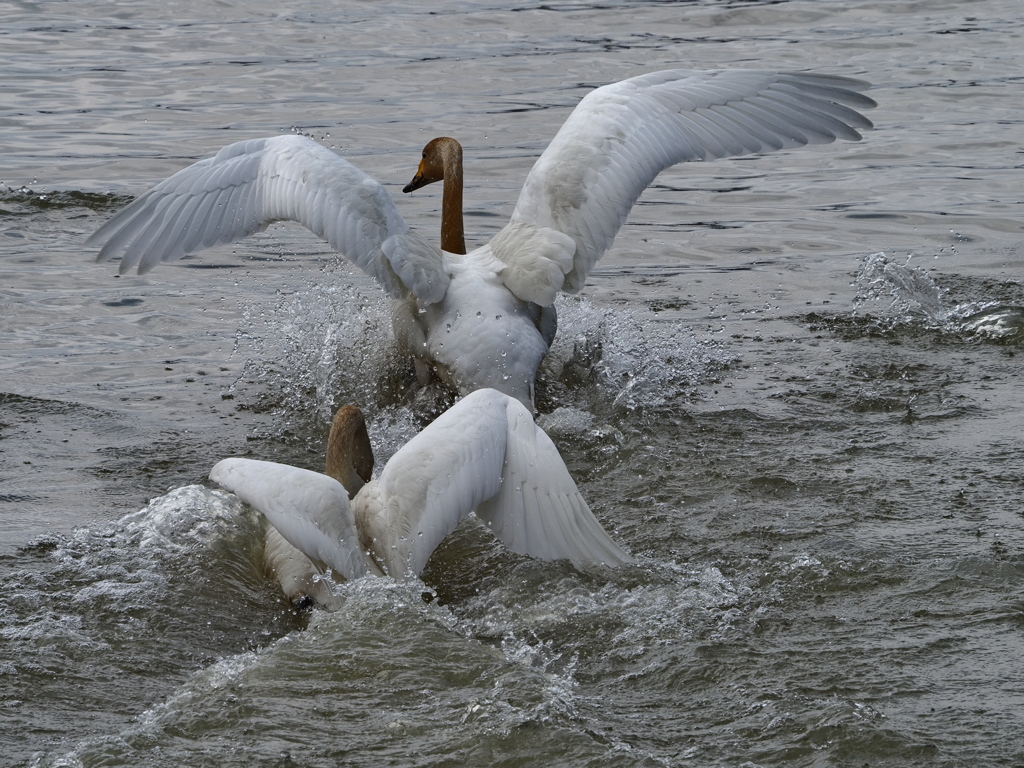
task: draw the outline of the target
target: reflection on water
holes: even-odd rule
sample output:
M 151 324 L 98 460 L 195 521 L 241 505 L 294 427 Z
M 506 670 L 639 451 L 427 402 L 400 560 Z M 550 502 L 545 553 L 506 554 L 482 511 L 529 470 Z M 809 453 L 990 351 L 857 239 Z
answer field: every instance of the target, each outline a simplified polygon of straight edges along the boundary
M 549 4 L 508 8 L 467 0 L 444 7 L 342 2 L 314 10 L 230 1 L 215 8 L 112 3 L 8 5 L 0 13 L 6 99 L 0 109 L 0 325 L 0 752 L 12 766 L 172 765 L 1015 765 L 1024 759 L 1020 622 L 1022 571 L 1019 352 L 1022 334 L 1017 95 L 1020 17 L 1014 0 L 922 4 L 908 1 Z M 261 521 L 226 494 L 198 485 L 218 458 L 244 454 L 319 468 L 329 413 L 343 401 L 364 406 L 383 461 L 443 404 L 412 387 L 412 373 L 394 350 L 383 294 L 306 232 L 286 226 L 147 275 L 117 278 L 81 245 L 86 235 L 146 186 L 233 140 L 305 129 L 396 191 L 409 179 L 426 138 L 453 133 L 466 145 L 468 240 L 482 244 L 505 222 L 529 166 L 579 98 L 596 84 L 673 66 L 811 69 L 867 78 L 876 84 L 875 129 L 863 143 L 671 169 L 647 191 L 581 297 L 560 300 L 560 332 L 539 384 L 540 416 L 600 521 L 639 558 L 634 567 L 591 573 L 511 555 L 474 523 L 465 524 L 433 557 L 420 583 L 366 580 L 345 585 L 341 610 L 295 613 L 261 570 Z M 417 232 L 436 237 L 440 195 L 428 190 L 396 201 Z

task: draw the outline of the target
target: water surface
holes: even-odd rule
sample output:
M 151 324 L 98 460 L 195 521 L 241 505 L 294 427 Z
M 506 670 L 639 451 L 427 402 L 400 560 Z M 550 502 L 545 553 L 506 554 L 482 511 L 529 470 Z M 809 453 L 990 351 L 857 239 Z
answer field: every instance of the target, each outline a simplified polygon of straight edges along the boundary
M 1021 21 L 1017 2 L 637 2 L 517 4 L 290 3 L 226 2 L 208 8 L 147 2 L 17 3 L 0 10 L 0 151 L 0 752 L 11 766 L 186 765 L 969 766 L 1024 764 L 1024 648 L 1020 348 L 1024 325 L 1021 240 Z M 876 128 L 860 142 L 673 168 L 647 191 L 580 298 L 560 299 L 560 335 L 539 382 L 540 422 L 555 440 L 597 516 L 638 557 L 636 566 L 592 573 L 509 555 L 476 525 L 463 526 L 434 556 L 421 584 L 369 579 L 347 585 L 341 610 L 295 613 L 260 570 L 261 522 L 230 496 L 201 484 L 217 458 L 242 454 L 319 468 L 329 415 L 344 401 L 366 408 L 381 461 L 418 430 L 430 412 L 391 341 L 387 302 L 375 285 L 302 229 L 287 225 L 138 277 L 95 263 L 83 239 L 119 207 L 160 179 L 232 141 L 299 129 L 335 148 L 388 186 L 410 224 L 426 236 L 438 229 L 440 189 L 400 195 L 428 138 L 451 133 L 467 147 L 467 240 L 480 245 L 503 225 L 529 167 L 576 102 L 595 85 L 667 67 L 810 69 L 871 80 Z

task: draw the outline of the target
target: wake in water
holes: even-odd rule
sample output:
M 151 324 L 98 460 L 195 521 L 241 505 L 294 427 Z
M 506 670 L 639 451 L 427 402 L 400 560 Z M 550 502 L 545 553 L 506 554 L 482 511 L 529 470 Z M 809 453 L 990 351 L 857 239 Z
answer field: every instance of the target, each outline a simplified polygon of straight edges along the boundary
M 342 599 L 334 610 L 314 610 L 300 628 L 287 604 L 270 595 L 276 584 L 240 603 L 236 582 L 263 578 L 257 566 L 262 537 L 258 518 L 228 493 L 190 485 L 167 493 L 101 531 L 80 530 L 72 539 L 38 543 L 57 563 L 45 579 L 55 594 L 73 587 L 74 598 L 58 607 L 67 622 L 88 628 L 96 619 L 117 629 L 88 630 L 85 638 L 53 638 L 54 605 L 27 620 L 38 632 L 4 632 L 18 647 L 11 664 L 23 664 L 33 643 L 64 653 L 77 644 L 93 665 L 107 664 L 118 686 L 139 685 L 136 666 L 149 655 L 156 669 L 143 668 L 148 703 L 118 725 L 94 726 L 55 754 L 36 754 L 32 766 L 83 765 L 110 762 L 142 764 L 156 752 L 168 762 L 190 764 L 199 754 L 220 756 L 226 764 L 253 764 L 271 754 L 323 762 L 368 750 L 405 750 L 425 739 L 423 748 L 457 752 L 515 737 L 522 727 L 552 727 L 587 750 L 634 749 L 596 716 L 603 704 L 585 681 L 603 667 L 629 669 L 649 655 L 648 674 L 656 674 L 660 650 L 706 625 L 728 621 L 743 592 L 713 567 L 690 569 L 651 562 L 608 578 L 503 554 L 504 567 L 483 577 L 471 598 L 445 606 L 423 581 L 367 578 L 338 585 Z M 160 650 L 169 644 L 206 649 L 210 658 L 199 665 L 191 654 L 173 668 Z M 250 638 L 266 620 L 268 610 L 279 617 L 255 644 Z M 224 740 L 243 726 L 252 729 L 252 740 Z M 340 736 L 324 743 L 324 722 Z M 222 638 L 219 649 L 212 646 L 210 636 Z
M 950 305 L 945 299 L 947 291 L 940 287 L 930 275 L 919 267 L 910 266 L 911 256 L 902 265 L 894 258 L 880 252 L 866 257 L 854 284 L 858 292 L 854 302 L 854 312 L 859 312 L 868 304 L 882 304 L 889 299 L 889 307 L 883 307 L 883 312 L 892 324 L 915 323 L 950 334 L 971 336 L 1003 343 L 1014 344 L 1024 341 L 1024 306 L 994 300 Z

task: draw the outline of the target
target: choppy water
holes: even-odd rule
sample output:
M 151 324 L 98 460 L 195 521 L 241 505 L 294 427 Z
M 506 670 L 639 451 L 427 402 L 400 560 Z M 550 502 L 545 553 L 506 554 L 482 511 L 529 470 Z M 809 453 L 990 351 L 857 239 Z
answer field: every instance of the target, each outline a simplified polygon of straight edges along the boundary
M 956 1 L 492 3 L 172 4 L 16 2 L 0 9 L 0 757 L 9 766 L 561 765 L 568 766 L 967 766 L 1024 764 L 1024 468 L 1021 105 L 1024 23 L 1017 0 Z M 670 66 L 812 69 L 874 81 L 876 129 L 862 142 L 672 169 L 647 192 L 581 298 L 560 303 L 561 334 L 540 383 L 541 417 L 595 511 L 639 562 L 610 574 L 514 557 L 469 524 L 435 555 L 421 585 L 369 579 L 347 585 L 341 610 L 294 614 L 260 570 L 260 522 L 229 496 L 200 485 L 217 458 L 239 453 L 316 467 L 333 406 L 351 400 L 367 408 L 383 459 L 428 418 L 392 345 L 383 295 L 302 230 L 287 226 L 137 278 L 94 263 L 81 241 L 117 208 L 162 177 L 234 140 L 298 128 L 334 145 L 398 194 L 428 137 L 453 133 L 467 146 L 469 241 L 480 244 L 503 224 L 531 162 L 590 86 Z M 398 201 L 404 216 L 423 234 L 438 228 L 439 191 L 429 189 Z

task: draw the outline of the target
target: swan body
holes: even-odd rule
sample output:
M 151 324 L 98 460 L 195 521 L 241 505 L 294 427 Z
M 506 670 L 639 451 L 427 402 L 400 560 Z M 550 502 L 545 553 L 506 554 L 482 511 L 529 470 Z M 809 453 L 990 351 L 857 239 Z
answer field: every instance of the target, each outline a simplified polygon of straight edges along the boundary
M 584 501 L 551 439 L 534 423 L 531 412 L 516 399 L 492 389 L 478 389 L 458 402 L 396 452 L 375 481 L 368 470 L 349 475 L 351 490 L 333 476 L 277 463 L 238 458 L 223 459 L 212 468 L 210 478 L 262 513 L 272 526 L 265 553 L 287 594 L 293 598 L 304 594 L 325 603 L 319 576 L 326 569 L 347 580 L 370 574 L 398 577 L 420 574 L 434 549 L 473 511 L 510 550 L 544 560 L 567 559 L 577 565 L 595 562 L 616 566 L 632 559 L 607 535 Z M 343 454 L 370 450 L 365 428 L 353 430 L 354 439 L 335 439 L 349 421 L 339 413 L 334 422 L 328 450 L 328 470 L 352 463 Z
M 419 382 L 425 385 L 435 376 L 462 394 L 486 387 L 498 389 L 532 408 L 536 372 L 548 350 L 555 334 L 556 322 L 553 307 L 541 307 L 518 298 L 505 287 L 498 265 L 492 259 L 448 253 L 446 257 L 452 271 L 448 288 L 440 301 L 433 303 L 418 301 L 395 301 L 392 316 L 396 336 L 414 356 Z
M 397 340 L 413 355 L 421 383 L 436 375 L 464 394 L 480 387 L 493 387 L 532 407 L 535 373 L 555 334 L 554 300 L 559 292 L 579 292 L 594 264 L 609 247 L 638 197 L 662 170 L 676 163 L 766 152 L 839 139 L 856 141 L 871 124 L 858 110 L 874 108 L 874 101 L 860 93 L 869 84 L 843 77 L 750 70 L 672 70 L 646 74 L 598 88 L 584 97 L 530 170 L 508 224 L 488 243 L 466 255 L 462 219 L 462 151 L 456 140 L 442 136 L 426 145 L 417 174 L 404 191 L 444 180 L 441 249 L 409 230 L 385 188 L 352 164 L 308 138 L 289 135 L 238 142 L 164 180 L 113 217 L 91 236 L 89 243 L 103 242 L 97 261 L 122 253 L 120 273 L 136 268 L 141 275 L 162 262 L 261 231 L 274 221 L 291 220 L 304 225 L 375 278 L 395 300 L 393 315 Z

